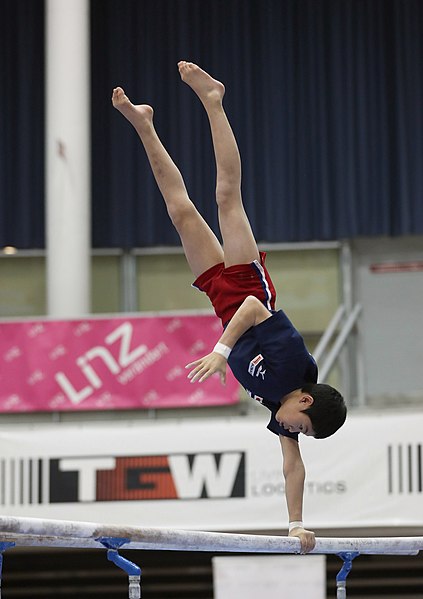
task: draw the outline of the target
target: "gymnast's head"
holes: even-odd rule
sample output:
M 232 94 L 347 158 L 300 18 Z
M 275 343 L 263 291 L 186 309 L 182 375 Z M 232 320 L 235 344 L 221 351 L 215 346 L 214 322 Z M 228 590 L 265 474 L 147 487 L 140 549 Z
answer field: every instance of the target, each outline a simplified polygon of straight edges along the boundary
M 312 436 L 317 439 L 324 439 L 334 434 L 345 423 L 347 411 L 343 397 L 336 389 L 327 384 L 315 383 L 306 383 L 303 387 L 288 394 L 282 398 L 280 407 L 275 416 L 281 427 L 295 433 L 300 432 L 308 436 Z
M 313 428 L 315 439 L 324 439 L 334 434 L 344 423 L 346 419 L 347 410 L 343 396 L 333 387 L 329 385 L 320 383 L 309 383 L 302 387 L 303 393 L 308 393 L 313 399 L 311 405 L 303 411 L 310 418 Z

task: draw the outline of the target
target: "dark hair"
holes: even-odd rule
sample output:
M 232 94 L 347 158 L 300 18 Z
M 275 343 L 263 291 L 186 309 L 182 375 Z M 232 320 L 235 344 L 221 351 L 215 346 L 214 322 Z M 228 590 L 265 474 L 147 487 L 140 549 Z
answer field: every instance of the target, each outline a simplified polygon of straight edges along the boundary
M 316 383 L 309 383 L 302 386 L 302 391 L 312 396 L 314 400 L 313 404 L 303 412 L 309 416 L 314 430 L 316 439 L 321 439 L 329 437 L 337 431 L 345 422 L 347 411 L 343 397 L 336 389 L 326 384 Z

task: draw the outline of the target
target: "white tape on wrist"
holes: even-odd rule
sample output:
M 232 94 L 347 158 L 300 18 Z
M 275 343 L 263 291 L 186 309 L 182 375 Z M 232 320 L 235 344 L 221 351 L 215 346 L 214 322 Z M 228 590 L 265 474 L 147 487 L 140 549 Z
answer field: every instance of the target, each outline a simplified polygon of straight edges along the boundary
M 303 521 L 293 521 L 289 523 L 289 532 L 296 528 L 304 528 L 303 523 Z
M 214 346 L 213 352 L 217 353 L 221 355 L 227 360 L 232 350 L 232 349 L 225 345 L 219 342 Z

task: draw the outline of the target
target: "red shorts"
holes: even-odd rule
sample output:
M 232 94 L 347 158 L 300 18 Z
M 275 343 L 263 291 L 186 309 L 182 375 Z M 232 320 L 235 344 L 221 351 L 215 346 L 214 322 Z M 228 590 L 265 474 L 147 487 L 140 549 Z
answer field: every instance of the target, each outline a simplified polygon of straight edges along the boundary
M 265 266 L 266 252 L 260 252 L 260 262 L 256 261 L 246 264 L 235 265 L 225 268 L 223 263 L 216 264 L 203 273 L 194 281 L 193 286 L 206 293 L 211 301 L 217 316 L 221 319 L 223 325 L 226 325 L 249 294 L 256 297 L 270 310 L 275 310 L 276 291 Z

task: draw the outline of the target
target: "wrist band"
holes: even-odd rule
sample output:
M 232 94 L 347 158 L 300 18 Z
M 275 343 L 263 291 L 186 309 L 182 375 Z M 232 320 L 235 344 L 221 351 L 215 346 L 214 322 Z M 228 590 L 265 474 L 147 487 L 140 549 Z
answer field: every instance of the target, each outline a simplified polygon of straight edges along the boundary
M 232 349 L 225 345 L 219 342 L 214 346 L 213 352 L 217 353 L 221 355 L 227 360 L 232 350 Z
M 293 521 L 289 523 L 289 532 L 296 528 L 304 528 L 303 523 L 303 521 Z

